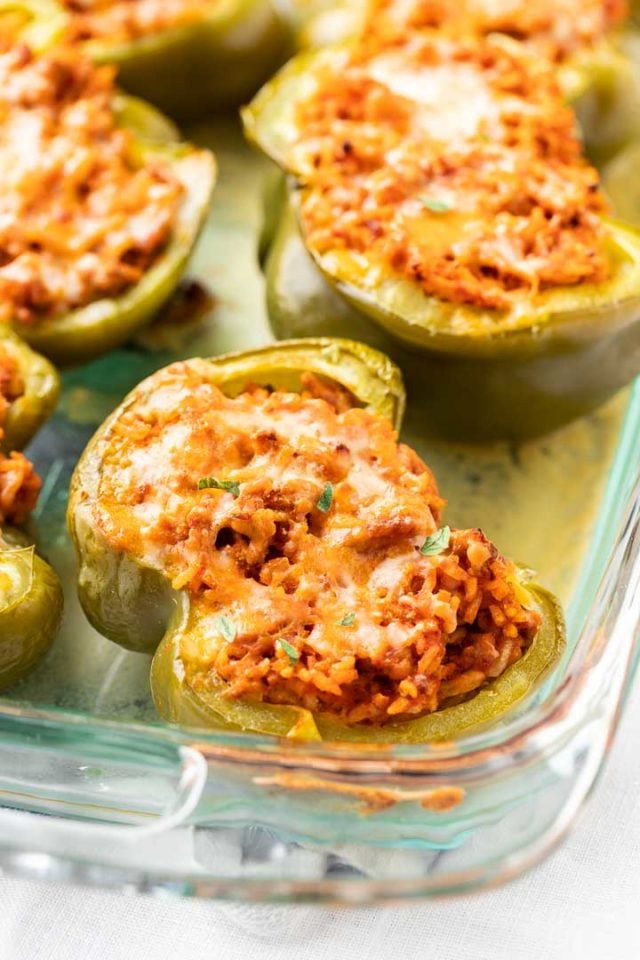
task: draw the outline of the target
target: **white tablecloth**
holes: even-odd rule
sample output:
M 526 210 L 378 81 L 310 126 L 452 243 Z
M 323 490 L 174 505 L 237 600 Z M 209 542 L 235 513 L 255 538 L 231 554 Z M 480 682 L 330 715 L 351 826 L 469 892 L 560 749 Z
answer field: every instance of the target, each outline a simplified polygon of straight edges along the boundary
M 564 846 L 534 872 L 505 888 L 473 897 L 404 907 L 331 910 L 307 907 L 252 907 L 132 897 L 0 878 L 0 960 L 329 960 L 561 960 L 640 960 L 640 691 L 635 692 L 604 775 L 586 811 Z

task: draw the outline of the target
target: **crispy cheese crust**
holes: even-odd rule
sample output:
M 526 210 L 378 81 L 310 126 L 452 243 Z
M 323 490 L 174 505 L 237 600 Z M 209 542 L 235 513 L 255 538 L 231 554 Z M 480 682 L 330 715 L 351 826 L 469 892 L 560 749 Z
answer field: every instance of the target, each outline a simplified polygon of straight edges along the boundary
M 124 42 L 161 32 L 169 28 L 195 22 L 205 17 L 215 4 L 215 0 L 63 0 L 72 16 L 69 31 L 70 41 L 103 40 L 111 42 Z
M 438 532 L 443 503 L 430 470 L 411 448 L 399 443 L 389 421 L 356 406 L 347 392 L 307 375 L 303 394 L 250 388 L 231 400 L 210 382 L 202 360 L 167 367 L 114 422 L 106 438 L 93 519 L 109 545 L 166 574 L 175 589 L 188 591 L 199 626 L 183 639 L 182 658 L 196 690 L 225 682 L 228 697 L 304 706 L 355 723 L 414 717 L 437 709 L 451 698 L 474 692 L 520 657 L 538 630 L 539 615 L 527 607 L 513 566 L 479 530 L 457 530 L 432 556 L 421 553 L 426 539 Z
M 564 104 L 551 66 L 529 56 L 521 45 L 501 38 L 460 37 L 446 31 L 425 30 L 365 37 L 318 71 L 314 92 L 298 104 L 292 161 L 302 180 L 301 218 L 309 247 L 317 254 L 339 258 L 347 252 L 358 267 L 381 281 L 391 273 L 416 282 L 428 297 L 509 312 L 545 289 L 604 281 L 610 270 L 600 213 L 606 208 L 596 170 L 583 159 L 573 112 Z
M 137 283 L 165 247 L 171 235 L 184 189 L 168 165 L 157 161 L 143 161 L 136 153 L 131 135 L 118 127 L 114 108 L 114 73 L 111 67 L 95 67 L 75 50 L 60 49 L 38 58 L 22 45 L 0 51 L 0 122 L 2 129 L 0 166 L 3 188 L 0 197 L 0 321 L 17 320 L 29 325 L 105 297 L 116 296 Z

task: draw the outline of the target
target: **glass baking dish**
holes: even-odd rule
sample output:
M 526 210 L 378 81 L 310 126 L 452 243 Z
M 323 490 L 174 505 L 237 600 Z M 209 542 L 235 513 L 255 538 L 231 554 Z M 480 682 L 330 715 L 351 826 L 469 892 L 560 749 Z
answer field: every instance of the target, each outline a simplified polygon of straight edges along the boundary
M 264 901 L 325 900 L 353 903 L 437 895 L 476 889 L 508 879 L 544 856 L 569 828 L 602 767 L 637 664 L 637 636 L 640 619 L 640 503 L 640 385 L 631 388 L 594 415 L 542 440 L 522 445 L 465 446 L 429 441 L 422 435 L 420 403 L 410 397 L 406 435 L 432 465 L 449 502 L 447 521 L 459 526 L 482 526 L 506 553 L 527 561 L 567 606 L 569 643 L 565 660 L 545 687 L 501 724 L 451 744 L 370 749 L 277 741 L 259 736 L 180 730 L 157 721 L 148 692 L 149 658 L 122 650 L 100 637 L 86 624 L 75 597 L 74 566 L 64 522 L 67 484 L 76 459 L 95 427 L 136 381 L 174 358 L 253 346 L 271 339 L 256 252 L 264 162 L 245 148 L 234 122 L 189 130 L 191 137 L 216 149 L 222 173 L 209 223 L 190 272 L 210 293 L 203 319 L 177 310 L 131 346 L 85 368 L 67 373 L 60 411 L 30 449 L 46 481 L 35 521 L 41 548 L 65 580 L 67 609 L 63 631 L 51 653 L 29 678 L 0 699 L 0 868 L 17 875 L 71 879 L 83 883 L 180 895 Z

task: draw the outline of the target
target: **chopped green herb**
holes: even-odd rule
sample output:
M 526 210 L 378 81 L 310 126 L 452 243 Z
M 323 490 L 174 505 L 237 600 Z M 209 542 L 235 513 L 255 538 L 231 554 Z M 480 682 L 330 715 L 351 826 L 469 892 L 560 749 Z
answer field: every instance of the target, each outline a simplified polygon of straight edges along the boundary
M 321 495 L 316 504 L 318 510 L 326 514 L 330 510 L 333 500 L 333 485 L 330 483 L 326 483 L 324 487 Z
M 291 664 L 295 664 L 299 659 L 299 654 L 295 647 L 287 641 L 283 639 L 279 639 L 277 642 L 279 646 L 288 657 Z
M 420 196 L 420 200 L 426 208 L 435 213 L 443 213 L 451 211 L 452 207 L 448 203 L 425 196 Z
M 214 621 L 216 628 L 224 639 L 229 643 L 234 642 L 237 633 L 235 624 L 230 619 L 223 615 L 216 617 Z
M 449 526 L 445 526 L 436 531 L 433 535 L 427 537 L 421 548 L 420 553 L 425 556 L 436 556 L 443 552 L 448 546 L 450 541 L 451 533 Z
M 198 485 L 198 490 L 207 489 L 218 489 L 230 492 L 233 496 L 237 498 L 240 492 L 240 484 L 236 481 L 226 481 L 228 480 L 219 481 L 213 477 L 206 477 L 199 480 Z
M 343 626 L 350 627 L 354 625 L 356 617 L 354 613 L 349 613 L 337 622 L 337 626 Z

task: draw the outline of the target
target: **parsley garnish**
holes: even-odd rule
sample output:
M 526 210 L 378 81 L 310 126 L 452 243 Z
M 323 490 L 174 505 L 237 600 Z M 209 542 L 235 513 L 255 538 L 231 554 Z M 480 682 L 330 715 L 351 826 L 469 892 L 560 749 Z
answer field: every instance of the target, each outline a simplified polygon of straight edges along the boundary
M 198 485 L 198 490 L 209 489 L 220 489 L 231 493 L 236 499 L 240 493 L 240 484 L 236 481 L 230 481 L 226 480 L 220 481 L 213 477 L 205 477 L 199 480 Z
M 283 639 L 279 639 L 277 642 L 279 646 L 288 657 L 291 665 L 295 664 L 299 659 L 299 654 L 295 647 L 287 641 Z
M 333 500 L 333 485 L 330 483 L 326 483 L 324 487 L 321 495 L 316 504 L 317 509 L 326 514 L 330 510 Z
M 346 615 L 341 619 L 337 623 L 338 626 L 343 626 L 350 627 L 354 625 L 355 621 L 355 615 L 353 612 Z
M 421 196 L 419 199 L 426 208 L 435 213 L 443 213 L 451 211 L 452 207 L 448 203 L 425 196 Z
M 433 535 L 427 537 L 419 552 L 424 556 L 435 556 L 441 554 L 448 546 L 450 541 L 451 533 L 449 526 L 445 526 L 436 531 Z
M 214 621 L 216 628 L 225 640 L 229 643 L 233 642 L 236 636 L 236 626 L 230 619 L 223 615 L 216 617 Z

